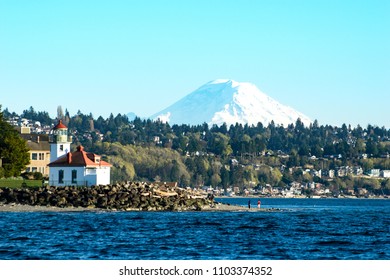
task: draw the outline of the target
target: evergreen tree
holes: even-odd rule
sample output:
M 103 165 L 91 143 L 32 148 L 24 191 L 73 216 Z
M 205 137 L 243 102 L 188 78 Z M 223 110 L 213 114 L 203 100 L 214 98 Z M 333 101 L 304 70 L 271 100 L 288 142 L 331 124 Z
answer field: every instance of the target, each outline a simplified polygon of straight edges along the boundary
M 377 156 L 379 155 L 378 144 L 372 140 L 370 139 L 369 139 L 366 144 L 366 153 L 373 156 Z
M 9 124 L 3 119 L 3 116 L 0 105 L 0 158 L 1 162 L 0 171 L 0 175 L 6 177 L 19 176 L 29 163 L 29 157 L 28 148 L 25 140 L 21 138 L 16 130 Z
M 57 108 L 57 119 L 60 120 L 64 120 L 64 113 L 62 108 L 63 107 L 59 105 Z

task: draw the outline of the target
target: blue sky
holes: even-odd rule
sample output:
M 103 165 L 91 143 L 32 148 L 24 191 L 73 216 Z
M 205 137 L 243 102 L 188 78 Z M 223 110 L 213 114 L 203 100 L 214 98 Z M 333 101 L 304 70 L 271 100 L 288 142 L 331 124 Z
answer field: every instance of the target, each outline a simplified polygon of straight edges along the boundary
M 365 126 L 369 124 L 390 127 L 389 105 L 390 101 L 390 1 L 328 0 L 242 0 L 238 1 L 218 0 L 159 1 L 145 0 L 80 1 L 0 0 L 0 105 L 18 113 L 32 106 L 38 111 L 48 111 L 53 118 L 59 104 L 73 115 L 79 110 L 86 114 L 91 112 L 94 116 L 133 112 L 146 117 L 162 110 L 207 82 L 219 78 L 255 83 L 261 90 L 281 103 L 292 107 L 323 124 L 340 125 L 344 123 Z

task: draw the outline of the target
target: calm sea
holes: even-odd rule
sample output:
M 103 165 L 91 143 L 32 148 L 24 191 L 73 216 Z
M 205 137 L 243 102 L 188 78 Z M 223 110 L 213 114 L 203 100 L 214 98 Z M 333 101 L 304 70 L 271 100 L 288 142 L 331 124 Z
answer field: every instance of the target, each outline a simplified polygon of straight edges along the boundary
M 0 259 L 30 259 L 85 260 L 89 259 L 168 260 L 178 259 L 183 260 L 261 259 L 268 260 L 317 260 L 321 259 L 384 260 L 390 260 L 390 200 L 352 199 L 261 199 L 263 208 L 278 208 L 282 210 L 277 212 L 127 212 L 62 212 L 0 213 Z M 218 199 L 230 204 L 247 205 L 249 199 Z M 251 199 L 253 207 L 257 204 L 257 199 Z

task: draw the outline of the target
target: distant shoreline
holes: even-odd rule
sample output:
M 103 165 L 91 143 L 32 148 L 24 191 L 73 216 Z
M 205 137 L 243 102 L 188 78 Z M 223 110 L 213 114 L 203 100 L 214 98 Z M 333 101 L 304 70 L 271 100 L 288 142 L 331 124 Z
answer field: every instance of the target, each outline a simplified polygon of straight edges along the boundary
M 361 197 L 351 196 L 330 197 L 320 197 L 314 196 L 312 197 L 300 196 L 286 197 L 280 196 L 215 196 L 215 198 L 226 199 L 226 198 L 233 199 L 237 198 L 238 199 L 245 199 L 243 198 L 252 199 L 364 199 L 385 199 L 383 200 L 389 199 L 388 197 L 380 196 Z

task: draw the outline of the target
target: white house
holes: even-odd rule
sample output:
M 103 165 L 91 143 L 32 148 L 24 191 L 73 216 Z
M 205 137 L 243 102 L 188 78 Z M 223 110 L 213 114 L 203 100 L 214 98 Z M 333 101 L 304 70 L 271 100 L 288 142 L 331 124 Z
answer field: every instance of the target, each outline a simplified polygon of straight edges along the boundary
M 384 170 L 380 171 L 380 174 L 382 178 L 390 178 L 390 170 Z
M 380 175 L 380 169 L 371 169 L 368 174 L 369 176 L 374 177 L 379 177 Z
M 93 153 L 86 152 L 82 146 L 78 146 L 76 151 L 70 153 L 70 147 L 71 139 L 68 135 L 68 128 L 60 121 L 53 129 L 52 138 L 50 139 L 51 151 L 51 161 L 49 165 L 50 169 L 49 176 L 49 184 L 56 186 L 81 186 L 106 185 L 110 183 L 110 169 L 112 165 L 102 160 L 100 156 Z

